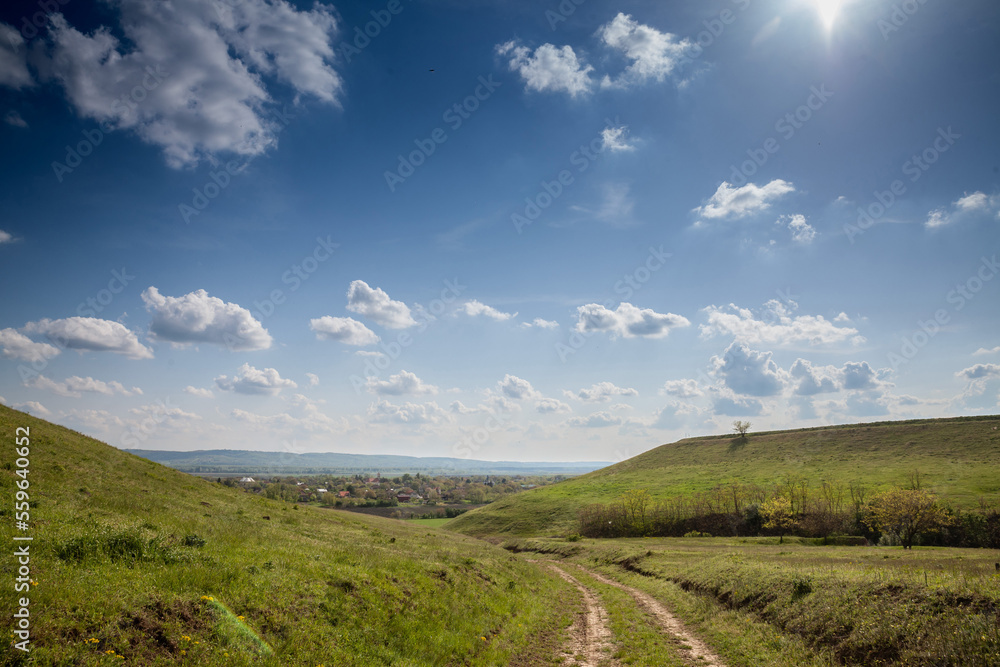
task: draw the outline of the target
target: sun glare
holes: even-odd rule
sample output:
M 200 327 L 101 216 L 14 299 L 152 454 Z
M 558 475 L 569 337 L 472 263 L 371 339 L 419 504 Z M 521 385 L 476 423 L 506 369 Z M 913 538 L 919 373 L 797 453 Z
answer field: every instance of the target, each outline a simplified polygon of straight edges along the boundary
M 819 13 L 825 27 L 829 30 L 833 26 L 844 0 L 813 0 L 813 3 Z

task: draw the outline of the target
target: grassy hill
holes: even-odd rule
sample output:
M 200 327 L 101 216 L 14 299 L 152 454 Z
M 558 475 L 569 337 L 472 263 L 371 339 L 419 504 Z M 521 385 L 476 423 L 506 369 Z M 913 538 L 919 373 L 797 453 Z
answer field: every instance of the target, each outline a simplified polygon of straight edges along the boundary
M 875 423 L 771 432 L 751 433 L 745 442 L 731 435 L 691 438 L 664 445 L 609 467 L 556 484 L 513 496 L 465 514 L 450 523 L 448 529 L 468 534 L 557 535 L 575 532 L 579 510 L 588 504 L 612 502 L 629 489 L 645 489 L 657 500 L 689 494 L 734 481 L 771 486 L 792 476 L 812 484 L 861 481 L 876 487 L 903 484 L 914 469 L 920 471 L 924 485 L 954 507 L 974 507 L 980 498 L 1000 501 L 1000 416 Z
M 44 665 L 430 665 L 482 665 L 531 664 L 522 647 L 535 644 L 531 639 L 568 623 L 569 604 L 551 604 L 569 594 L 568 589 L 529 564 L 488 543 L 401 522 L 269 501 L 184 474 L 0 405 L 3 454 L 0 458 L 0 537 L 7 546 L 0 562 L 6 592 L 0 599 L 0 615 L 11 620 L 18 597 L 30 596 L 32 664 Z M 30 531 L 15 531 L 15 428 L 30 428 Z M 30 592 L 12 592 L 19 565 L 13 555 L 14 535 L 30 536 Z M 0 665 L 22 665 L 25 656 L 7 643 L 0 651 Z

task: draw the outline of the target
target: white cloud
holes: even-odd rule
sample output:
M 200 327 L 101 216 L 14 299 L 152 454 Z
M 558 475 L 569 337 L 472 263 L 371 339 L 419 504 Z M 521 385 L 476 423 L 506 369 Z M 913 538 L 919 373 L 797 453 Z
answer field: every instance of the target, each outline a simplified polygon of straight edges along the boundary
M 535 402 L 535 408 L 538 413 L 545 414 L 553 414 L 568 413 L 572 412 L 572 408 L 564 402 L 554 398 L 542 398 Z
M 9 110 L 4 116 L 4 122 L 14 127 L 27 128 L 28 124 L 20 114 L 15 110 Z M 2 65 L 0 65 L 0 69 L 2 69 Z M 0 236 L 4 235 L 1 232 Z
M 505 396 L 515 400 L 535 398 L 540 397 L 540 393 L 533 388 L 530 382 L 516 376 L 506 374 L 502 381 L 498 381 L 498 387 L 501 393 Z
M 402 405 L 392 404 L 382 399 L 368 407 L 368 417 L 372 423 L 391 423 L 416 425 L 423 424 L 438 424 L 444 422 L 451 421 L 449 414 L 432 401 L 424 404 L 406 403 Z
M 815 239 L 818 234 L 814 228 L 808 224 L 804 215 L 798 214 L 781 216 L 778 221 L 778 224 L 786 224 L 792 235 L 792 240 L 796 243 L 804 245 L 808 245 Z
M 691 46 L 687 40 L 678 40 L 674 34 L 661 32 L 650 26 L 639 24 L 629 15 L 620 12 L 613 20 L 599 29 L 598 33 L 604 44 L 623 53 L 631 63 L 617 79 L 613 80 L 606 75 L 602 80 L 601 87 L 618 86 L 642 83 L 648 80 L 661 81 L 674 70 L 683 56 L 685 50 Z
M 499 321 L 504 321 L 516 317 L 517 313 L 506 313 L 484 304 L 476 300 L 472 300 L 464 303 L 458 311 L 473 317 L 481 315 Z
M 134 333 L 118 322 L 86 317 L 71 317 L 66 319 L 52 320 L 46 319 L 26 324 L 25 330 L 32 333 L 46 336 L 63 347 L 71 349 L 114 352 L 133 359 L 153 358 L 152 350 L 140 343 Z
M 12 328 L 0 329 L 0 346 L 5 357 L 30 362 L 41 362 L 46 359 L 54 357 L 61 353 L 57 347 L 46 343 L 35 342 Z
M 25 401 L 27 402 L 17 403 L 12 405 L 13 408 L 32 415 L 43 417 L 51 415 L 51 411 L 44 407 L 43 405 L 36 401 Z
M 48 50 L 41 68 L 45 75 L 60 82 L 79 115 L 135 132 L 146 142 L 162 147 L 167 163 L 174 167 L 194 165 L 203 156 L 225 152 L 254 157 L 275 144 L 280 125 L 268 113 L 273 99 L 266 86 L 273 80 L 289 86 L 296 96 L 309 95 L 337 105 L 343 81 L 329 64 L 335 57 L 331 42 L 337 26 L 331 10 L 318 2 L 310 11 L 297 11 L 285 0 L 245 0 L 229 3 L 177 0 L 166 4 L 157 0 L 122 0 L 114 5 L 120 12 L 120 31 L 104 25 L 88 35 L 69 25 L 61 14 L 52 14 Z
M 839 390 L 837 371 L 834 367 L 830 366 L 815 367 L 808 360 L 797 359 L 790 368 L 790 375 L 798 381 L 793 393 L 800 396 L 810 396 L 818 394 L 835 392 Z
M 371 330 L 359 321 L 349 317 L 344 318 L 327 316 L 310 320 L 310 329 L 316 332 L 317 339 L 338 341 L 347 345 L 359 346 L 373 345 L 381 339 Z
M 533 53 L 526 47 L 518 45 L 512 41 L 496 46 L 496 52 L 502 56 L 511 55 L 508 64 L 510 70 L 518 72 L 524 80 L 527 89 L 538 91 L 564 91 L 574 97 L 588 92 L 592 83 L 590 77 L 593 67 L 581 63 L 572 47 L 567 45 L 560 47 L 547 43 L 537 47 Z
M 267 349 L 272 345 L 272 337 L 259 321 L 254 318 L 250 311 L 234 303 L 225 302 L 216 297 L 211 297 L 203 288 L 180 297 L 166 297 L 161 295 L 156 287 L 151 286 L 141 293 L 141 297 L 152 317 L 149 330 L 152 337 L 181 346 L 198 343 L 207 343 L 225 346 L 232 351 L 249 351 Z
M 536 318 L 531 322 L 524 322 L 520 325 L 525 328 L 533 328 L 531 327 L 546 329 L 555 329 L 559 327 L 558 322 L 546 320 L 541 318 Z
M 233 391 L 243 394 L 266 395 L 276 395 L 284 388 L 296 388 L 297 384 L 293 380 L 281 378 L 277 370 L 269 367 L 261 370 L 244 363 L 234 377 L 222 376 L 215 378 L 216 386 L 225 391 Z
M 690 322 L 684 317 L 670 313 L 661 314 L 649 309 L 641 309 L 627 302 L 623 302 L 613 311 L 601 305 L 593 303 L 578 307 L 578 321 L 575 328 L 581 333 L 600 331 L 608 332 L 613 336 L 658 338 L 667 336 L 672 329 L 689 326 Z
M 319 385 L 320 381 L 319 377 L 315 374 L 308 372 L 305 374 L 309 381 L 308 385 L 312 387 Z
M 971 380 L 987 379 L 996 377 L 1000 377 L 1000 364 L 977 364 L 956 373 L 956 376 L 965 378 Z
M 0 230 L 0 244 L 13 242 L 13 236 L 9 233 L 3 230 Z
M 367 381 L 367 387 L 370 392 L 382 395 L 410 395 L 435 394 L 439 391 L 438 387 L 426 384 L 417 376 L 413 373 L 403 370 L 398 374 L 392 375 L 386 380 L 380 380 L 375 377 L 369 377 Z
M 704 395 L 697 381 L 692 379 L 666 381 L 661 391 L 662 394 L 684 398 L 700 397 Z
M 796 191 L 792 183 L 780 179 L 776 179 L 762 186 L 750 183 L 738 188 L 732 186 L 727 182 L 722 183 L 706 204 L 694 209 L 695 213 L 704 218 L 716 220 L 740 219 L 769 209 L 772 203 L 785 195 Z
M 787 373 L 781 370 L 773 360 L 771 352 L 763 352 L 750 349 L 746 344 L 733 341 L 725 351 L 722 357 L 713 356 L 711 360 L 716 375 L 722 379 L 726 387 L 738 394 L 759 397 L 773 396 L 781 393 L 784 386 Z
M 80 397 L 83 392 L 99 393 L 106 395 L 121 395 L 125 396 L 142 395 L 141 389 L 134 387 L 130 390 L 125 388 L 120 382 L 115 381 L 105 382 L 89 377 L 72 376 L 61 382 L 54 381 L 41 374 L 25 382 L 29 386 L 39 389 L 52 392 L 58 395 L 66 397 Z
M 119 429 L 125 426 L 125 422 L 120 418 L 112 414 L 106 410 L 88 409 L 84 410 L 78 409 L 74 409 L 67 412 L 63 415 L 65 419 L 82 425 L 89 430 L 108 433 L 113 429 Z
M 1000 197 L 987 195 L 980 191 L 965 195 L 954 202 L 948 207 L 944 207 L 932 210 L 928 214 L 928 218 L 924 225 L 928 228 L 938 228 L 950 225 L 972 214 L 995 212 L 1000 210 Z
M 607 183 L 602 185 L 602 199 L 599 206 L 595 209 L 577 205 L 570 206 L 571 210 L 586 214 L 610 225 L 620 227 L 632 224 L 631 214 L 634 207 L 634 201 L 630 194 L 630 185 L 623 183 Z
M 836 325 L 822 316 L 803 316 L 793 317 L 791 313 L 798 306 L 793 302 L 784 303 L 770 299 L 758 315 L 749 309 L 741 308 L 732 303 L 727 307 L 710 306 L 702 310 L 707 314 L 708 323 L 700 326 L 701 337 L 706 338 L 717 336 L 732 336 L 740 341 L 755 344 L 763 343 L 781 345 L 789 345 L 805 342 L 813 345 L 830 344 L 849 340 L 856 345 L 865 341 L 856 328 Z
M 618 152 L 630 152 L 635 150 L 636 146 L 628 141 L 628 127 L 623 125 L 616 127 L 606 127 L 602 132 L 602 149 L 613 153 Z
M 395 329 L 407 328 L 418 324 L 413 318 L 410 309 L 405 303 L 392 300 L 385 291 L 379 288 L 371 288 L 366 282 L 359 280 L 351 281 L 347 294 L 348 301 L 347 309 L 361 315 L 386 328 Z
M 586 402 L 609 402 L 613 397 L 622 396 L 633 397 L 638 395 L 638 391 L 633 388 L 625 388 L 617 386 L 611 382 L 605 381 L 596 383 L 589 388 L 584 388 L 575 393 L 567 391 L 564 395 Z
M 1000 346 L 998 346 L 990 349 L 980 348 L 973 353 L 975 356 L 984 355 L 995 354 L 1000 353 Z
M 190 385 L 185 387 L 183 391 L 194 396 L 202 398 L 210 398 L 215 397 L 213 393 L 210 389 L 204 388 L 197 388 Z
M 567 420 L 566 424 L 572 427 L 591 428 L 600 428 L 614 426 L 623 424 L 623 418 L 611 414 L 605 411 L 599 411 L 584 417 L 578 417 Z
M 27 50 L 25 42 L 19 31 L 12 26 L 5 23 L 0 23 L 0 86 L 5 86 L 17 89 L 28 86 L 32 86 L 34 82 L 32 77 L 27 68 Z

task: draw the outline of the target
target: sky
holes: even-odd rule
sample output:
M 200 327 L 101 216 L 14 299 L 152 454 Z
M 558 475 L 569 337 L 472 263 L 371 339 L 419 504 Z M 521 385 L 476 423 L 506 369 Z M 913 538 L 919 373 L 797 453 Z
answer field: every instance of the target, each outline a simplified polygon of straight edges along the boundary
M 1000 243 L 1000 6 L 991 0 L 709 0 L 669 2 L 396 0 L 326 4 L 272 0 L 38 0 L 6 3 L 0 11 L 0 285 L 0 402 L 125 448 L 377 453 L 525 461 L 620 460 L 681 437 L 729 432 L 737 419 L 757 430 L 1000 412 Z

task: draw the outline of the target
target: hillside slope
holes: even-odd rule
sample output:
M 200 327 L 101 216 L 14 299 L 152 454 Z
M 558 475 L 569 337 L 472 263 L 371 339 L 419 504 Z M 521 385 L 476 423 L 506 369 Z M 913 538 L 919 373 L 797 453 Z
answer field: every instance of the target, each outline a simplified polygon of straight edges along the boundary
M 877 487 L 905 483 L 911 471 L 919 470 L 925 485 L 955 507 L 974 507 L 981 496 L 992 501 L 1000 500 L 1000 416 L 878 423 L 771 432 L 751 433 L 745 442 L 730 435 L 692 438 L 661 446 L 609 467 L 556 484 L 513 496 L 465 514 L 449 524 L 448 529 L 468 534 L 557 535 L 575 532 L 579 510 L 588 504 L 612 502 L 629 489 L 646 489 L 656 500 L 689 494 L 734 481 L 771 486 L 792 476 L 811 483 L 861 481 Z
M 184 474 L 0 405 L 3 454 L 0 458 L 0 538 L 8 545 L 0 569 L 7 584 L 19 576 L 13 536 L 30 536 L 30 588 L 16 595 L 8 584 L 0 602 L 0 615 L 11 620 L 21 596 L 29 597 L 32 664 L 87 665 L 121 664 L 262 665 L 507 665 L 535 635 L 569 623 L 551 602 L 569 594 L 569 589 L 534 567 L 485 542 L 392 521 L 270 501 Z M 16 457 L 14 443 L 17 427 L 30 428 L 30 519 L 27 531 L 15 530 Z M 25 656 L 6 642 L 0 653 L 0 665 L 22 664 Z

